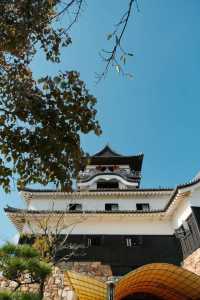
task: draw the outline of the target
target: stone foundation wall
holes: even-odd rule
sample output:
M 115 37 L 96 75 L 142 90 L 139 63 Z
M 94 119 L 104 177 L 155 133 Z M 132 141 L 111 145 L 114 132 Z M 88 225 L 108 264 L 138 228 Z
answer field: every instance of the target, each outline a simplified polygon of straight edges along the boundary
M 199 248 L 189 256 L 183 261 L 182 267 L 200 276 L 200 248 Z
M 55 267 L 51 275 L 47 280 L 45 285 L 44 296 L 44 300 L 68 300 L 75 299 L 73 296 L 73 290 L 68 280 L 67 276 L 64 276 L 64 274 L 59 268 Z M 0 280 L 0 290 L 12 290 L 16 287 L 16 283 L 12 281 L 7 280 L 3 277 L 1 275 Z M 38 292 L 38 284 L 24 284 L 20 290 L 24 292 L 34 292 L 32 293 Z
M 8 290 L 13 291 L 16 287 L 17 286 L 16 282 L 12 281 L 10 281 L 6 279 L 2 276 L 0 274 L 0 291 L 4 290 Z M 38 284 L 23 284 L 21 288 L 18 290 L 25 292 L 30 291 L 28 292 L 33 292 L 33 293 L 38 291 Z M 27 281 L 28 283 L 28 280 Z
M 66 265 L 66 266 L 68 270 L 83 274 L 84 275 L 92 277 L 98 280 L 102 280 L 106 282 L 112 275 L 112 271 L 110 266 L 101 264 L 101 262 L 68 262 Z
M 75 300 L 76 298 L 74 294 L 73 289 L 68 279 L 67 272 L 65 271 L 69 270 L 80 273 L 84 275 L 91 276 L 99 280 L 107 281 L 110 276 L 112 276 L 112 272 L 110 266 L 103 265 L 99 262 L 71 262 L 73 263 L 68 263 L 64 266 L 56 267 L 54 268 L 50 277 L 46 280 L 44 294 L 44 300 Z M 0 290 L 12 290 L 16 287 L 16 283 L 5 279 L 4 277 L 0 276 Z M 21 291 L 26 292 L 38 292 L 38 284 L 26 284 L 22 286 Z M 28 282 L 28 278 L 24 279 Z

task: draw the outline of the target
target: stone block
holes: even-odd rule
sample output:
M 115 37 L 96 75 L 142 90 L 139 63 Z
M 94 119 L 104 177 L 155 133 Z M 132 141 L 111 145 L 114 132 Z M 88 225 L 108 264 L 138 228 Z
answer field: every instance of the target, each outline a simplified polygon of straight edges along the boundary
M 182 267 L 200 276 L 200 248 L 199 248 L 195 251 L 183 261 Z

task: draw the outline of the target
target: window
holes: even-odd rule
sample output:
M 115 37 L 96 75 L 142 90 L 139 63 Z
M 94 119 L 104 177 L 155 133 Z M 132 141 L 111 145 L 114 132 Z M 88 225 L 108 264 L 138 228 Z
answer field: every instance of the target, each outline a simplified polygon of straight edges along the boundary
M 127 247 L 131 247 L 132 246 L 132 242 L 131 238 L 127 238 L 126 241 L 126 245 Z
M 136 237 L 126 237 L 125 241 L 126 247 L 135 247 L 140 245 L 141 243 L 141 237 L 134 236 Z
M 184 221 L 183 222 L 181 226 L 175 230 L 175 235 L 180 241 L 183 254 L 183 258 L 185 258 L 199 248 L 200 243 L 199 234 L 199 230 L 195 219 L 193 215 L 192 214 Z
M 100 246 L 101 244 L 101 236 L 94 236 L 87 238 L 87 245 L 88 247 L 95 246 Z
M 102 167 L 100 168 L 101 172 L 105 172 L 106 168 L 107 167 Z
M 87 246 L 90 247 L 92 243 L 92 239 L 90 238 L 88 238 L 87 241 Z
M 117 182 L 108 182 L 110 181 L 106 182 L 107 181 L 103 182 L 97 182 L 97 189 L 118 189 L 119 187 L 119 183 Z
M 149 203 L 137 203 L 136 206 L 136 210 L 143 211 L 149 211 L 150 210 L 150 206 Z
M 69 211 L 81 211 L 82 209 L 82 204 L 72 203 L 70 203 L 69 206 Z
M 101 172 L 113 172 L 114 171 L 114 167 L 112 166 L 102 166 L 98 168 Z
M 183 226 L 180 226 L 179 228 L 175 230 L 175 236 L 179 239 L 183 239 L 185 235 L 185 232 Z
M 190 226 L 187 221 L 183 221 L 183 225 L 182 223 L 185 233 L 188 233 L 189 232 L 190 234 L 191 230 Z
M 105 210 L 108 211 L 117 211 L 119 209 L 119 205 L 115 203 L 106 203 L 105 206 Z

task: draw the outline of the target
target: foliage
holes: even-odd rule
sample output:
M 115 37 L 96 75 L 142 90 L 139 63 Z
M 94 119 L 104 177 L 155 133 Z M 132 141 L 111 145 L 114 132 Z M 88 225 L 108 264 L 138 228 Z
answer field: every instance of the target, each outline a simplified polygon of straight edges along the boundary
M 14 293 L 5 291 L 1 292 L 0 293 L 0 300 L 42 300 L 41 295 L 32 293 L 26 293 L 18 292 Z
M 23 59 L 26 63 L 29 62 L 32 57 L 36 52 L 37 42 L 40 42 L 40 47 L 44 50 L 47 59 L 57 62 L 59 61 L 60 49 L 62 46 L 66 46 L 71 43 L 71 40 L 67 33 L 65 33 L 64 28 L 55 29 L 52 25 L 52 21 L 56 15 L 56 9 L 61 1 L 59 0 L 47 0 L 39 1 L 35 0 L 31 1 L 27 0 L 15 0 L 11 1 L 2 1 L 0 8 L 0 22 L 1 44 L 1 62 L 4 67 L 6 64 L 8 54 L 18 59 Z
M 1 291 L 0 294 L 0 300 L 11 300 L 11 296 L 12 296 L 10 292 L 5 291 Z
M 52 77 L 47 76 L 35 81 L 30 68 L 30 64 L 39 47 L 44 51 L 47 60 L 56 63 L 60 61 L 60 49 L 69 45 L 72 41 L 65 30 L 54 24 L 57 14 L 57 9 L 62 1 L 56 0 L 31 1 L 27 0 L 14 0 L 0 3 L 0 33 L 1 37 L 0 50 L 0 155 L 0 183 L 5 191 L 9 192 L 12 179 L 17 179 L 18 187 L 22 189 L 26 184 L 37 182 L 43 184 L 53 182 L 63 190 L 68 190 L 71 186 L 71 180 L 76 177 L 77 173 L 80 168 L 83 151 L 80 144 L 80 134 L 93 131 L 98 135 L 101 131 L 98 123 L 95 119 L 96 115 L 95 105 L 97 101 L 86 88 L 84 82 L 80 80 L 79 72 L 73 71 L 64 72 Z
M 76 177 L 77 173 L 81 166 L 81 159 L 84 155 L 80 145 L 80 132 L 87 133 L 93 130 L 99 135 L 99 128 L 98 124 L 95 120 L 96 111 L 94 107 L 96 100 L 87 90 L 84 83 L 79 78 L 79 74 L 73 71 L 59 74 L 58 76 L 52 78 L 47 76 L 39 80 L 39 84 L 34 83 L 31 78 L 32 74 L 27 72 L 23 65 L 19 64 L 13 68 L 4 76 L 0 76 L 0 106 L 3 105 L 0 121 L 0 150 L 6 160 L 0 160 L 0 182 L 6 190 L 11 176 L 15 173 L 19 174 L 18 184 L 19 188 L 23 188 L 25 184 L 38 182 L 42 184 L 53 182 L 60 186 L 63 191 L 71 186 L 71 179 Z M 12 161 L 13 168 L 7 165 Z
M 33 247 L 40 253 L 42 258 L 47 262 L 51 262 L 52 260 L 51 253 L 53 244 L 53 242 L 55 246 L 55 244 L 52 235 L 52 238 L 47 239 L 47 237 L 42 235 L 37 235 L 35 239 L 34 240 Z
M 28 245 L 15 245 L 8 243 L 0 248 L 0 270 L 3 276 L 9 280 L 16 282 L 16 286 L 15 291 L 16 291 L 24 284 L 24 277 L 28 278 L 28 284 L 38 283 L 40 287 L 40 293 L 42 296 L 44 282 L 47 276 L 51 273 L 51 269 L 50 265 L 40 260 L 39 254 L 37 252 L 34 248 Z M 10 298 L 13 299 L 32 299 L 27 297 L 29 296 L 23 295 L 23 298 L 19 298 L 19 294 L 14 294 L 16 298 Z
M 96 119 L 95 99 L 86 88 L 77 71 L 68 71 L 52 77 L 45 76 L 37 81 L 33 76 L 30 65 L 38 50 L 42 50 L 45 59 L 53 63 L 60 63 L 60 48 L 69 46 L 72 41 L 68 33 L 71 28 L 77 21 L 83 6 L 84 0 L 70 0 L 66 1 L 56 0 L 11 0 L 0 2 L 0 34 L 1 38 L 0 45 L 0 184 L 6 192 L 10 192 L 11 180 L 17 181 L 18 187 L 22 189 L 28 184 L 37 182 L 43 184 L 53 182 L 62 190 L 70 190 L 72 181 L 81 167 L 81 159 L 84 154 L 80 144 L 80 134 L 92 132 L 98 135 L 102 132 Z M 108 35 L 107 39 L 113 42 L 112 50 L 101 50 L 101 56 L 105 64 L 105 70 L 96 76 L 98 81 L 105 77 L 110 67 L 114 66 L 118 72 L 132 77 L 132 75 L 123 71 L 123 67 L 128 57 L 133 56 L 122 48 L 122 41 L 134 4 L 137 8 L 137 0 L 128 0 L 128 8 L 117 23 L 113 32 Z M 66 14 L 71 16 L 70 26 L 61 27 L 60 17 Z

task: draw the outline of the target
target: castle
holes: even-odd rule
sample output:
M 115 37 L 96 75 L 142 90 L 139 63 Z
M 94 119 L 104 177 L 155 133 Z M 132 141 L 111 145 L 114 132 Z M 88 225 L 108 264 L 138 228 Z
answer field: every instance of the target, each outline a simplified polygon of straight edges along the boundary
M 79 257 L 71 257 L 71 261 L 92 262 L 96 261 L 110 266 L 113 276 L 121 276 L 139 267 L 149 263 L 169 263 L 180 266 L 193 253 L 200 248 L 200 178 L 196 178 L 189 183 L 178 185 L 175 189 L 169 188 L 141 188 L 140 184 L 143 159 L 143 154 L 127 156 L 116 153 L 108 145 L 99 152 L 89 158 L 78 175 L 76 190 L 68 193 L 54 190 L 46 190 L 26 189 L 20 192 L 26 203 L 27 209 L 7 207 L 5 211 L 20 233 L 28 233 L 27 218 L 37 234 L 37 221 L 42 219 L 51 214 L 53 214 L 52 225 L 62 213 L 67 225 L 62 231 L 62 235 L 69 234 L 67 242 L 86 245 L 86 254 Z

